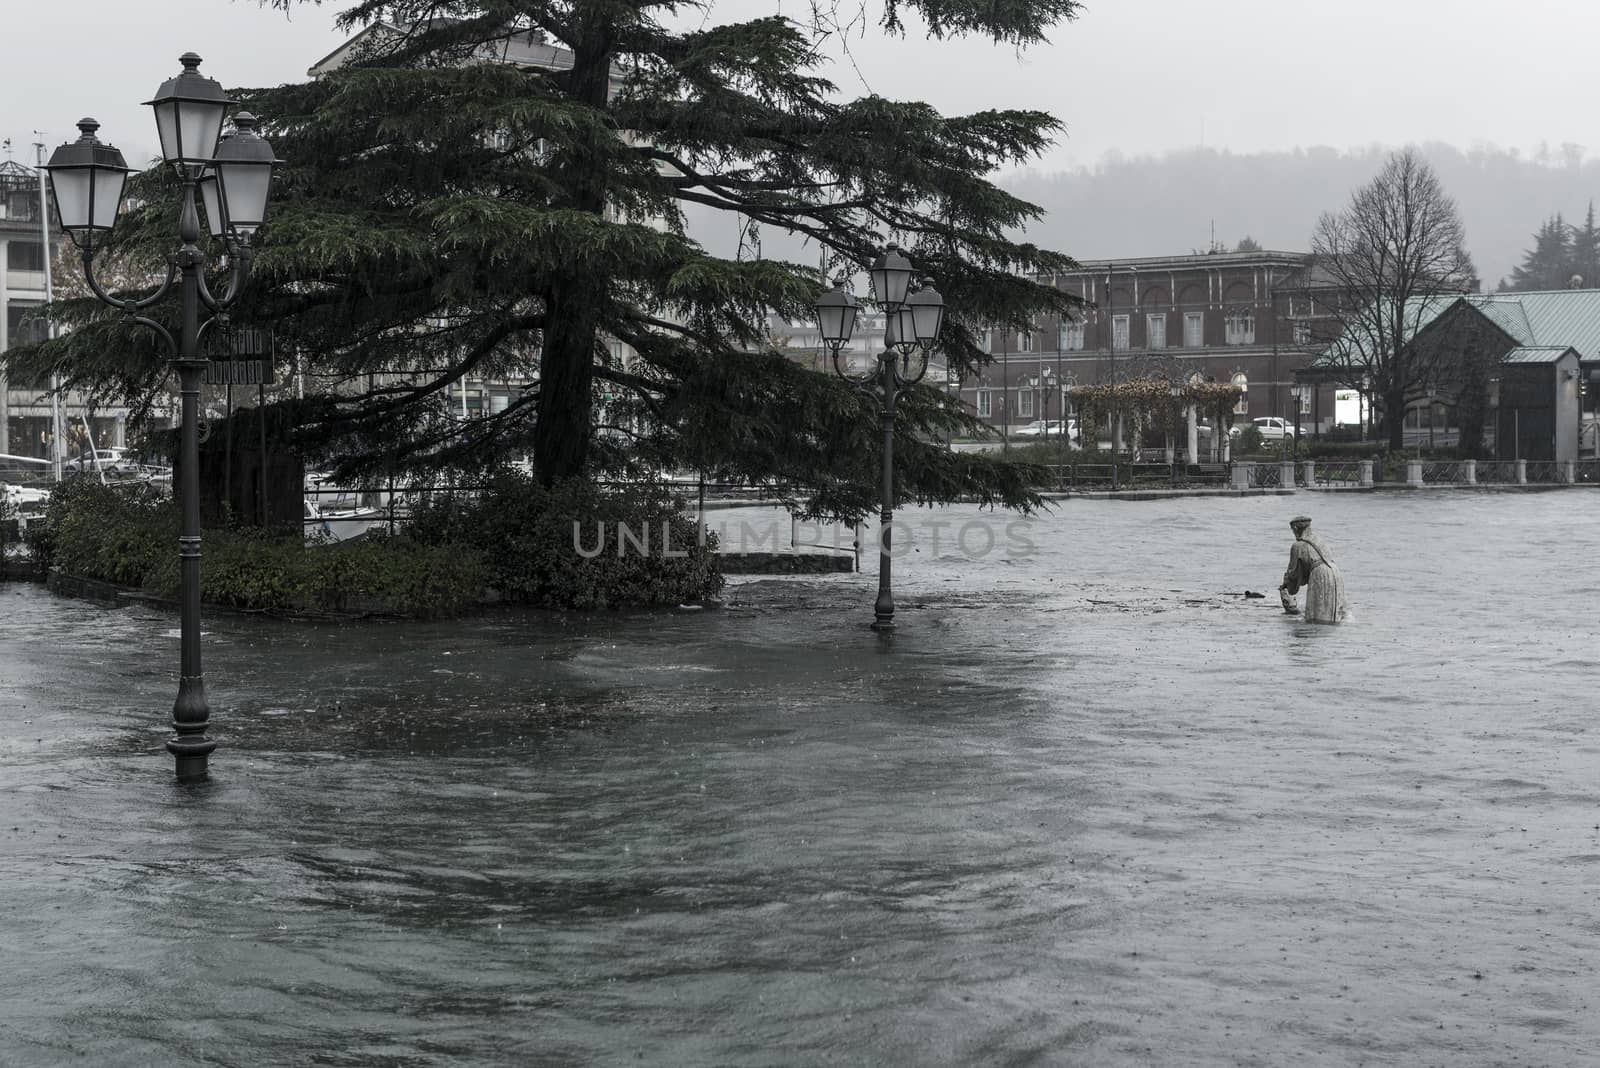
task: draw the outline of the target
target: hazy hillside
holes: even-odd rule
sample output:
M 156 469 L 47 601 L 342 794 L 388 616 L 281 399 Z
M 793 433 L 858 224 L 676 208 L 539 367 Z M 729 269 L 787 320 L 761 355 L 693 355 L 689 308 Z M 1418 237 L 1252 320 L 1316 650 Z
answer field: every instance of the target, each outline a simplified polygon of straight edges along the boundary
M 1003 183 L 1013 191 L 1050 212 L 1028 235 L 1034 240 L 1082 259 L 1167 254 L 1207 248 L 1214 220 L 1216 240 L 1231 247 L 1247 233 L 1268 249 L 1305 250 L 1318 214 L 1345 206 L 1353 189 L 1372 178 L 1390 151 L 1379 147 L 1347 151 L 1320 147 L 1280 153 L 1237 155 L 1207 148 L 1178 151 L 1156 158 L 1109 158 L 1094 168 L 1054 173 L 1026 172 Z M 1466 151 L 1435 143 L 1422 148 L 1461 210 L 1471 253 L 1486 288 L 1493 288 L 1521 259 L 1540 223 L 1557 210 L 1579 222 L 1591 197 L 1600 202 L 1600 160 L 1587 160 L 1576 146 L 1530 158 L 1511 150 L 1483 148 Z
M 1108 158 L 1095 167 L 1066 172 L 1026 172 L 1003 179 L 1004 186 L 1047 209 L 1048 215 L 1027 234 L 1031 240 L 1085 260 L 1125 256 L 1153 256 L 1204 250 L 1210 244 L 1213 222 L 1217 241 L 1231 247 L 1247 233 L 1268 249 L 1305 250 L 1318 214 L 1345 206 L 1352 190 L 1375 175 L 1390 149 L 1375 147 L 1345 151 L 1320 147 L 1276 153 L 1237 155 L 1213 149 L 1187 149 L 1158 157 Z M 1471 253 L 1486 289 L 1491 289 L 1518 264 L 1542 221 L 1559 210 L 1571 221 L 1580 221 L 1591 198 L 1600 203 L 1600 159 L 1586 159 L 1582 149 L 1572 145 L 1531 156 L 1493 147 L 1465 151 L 1435 143 L 1423 149 L 1462 211 Z M 717 253 L 731 255 L 738 242 L 738 223 L 707 209 L 690 217 L 690 231 Z M 763 234 L 764 255 L 815 262 L 817 252 L 779 233 Z

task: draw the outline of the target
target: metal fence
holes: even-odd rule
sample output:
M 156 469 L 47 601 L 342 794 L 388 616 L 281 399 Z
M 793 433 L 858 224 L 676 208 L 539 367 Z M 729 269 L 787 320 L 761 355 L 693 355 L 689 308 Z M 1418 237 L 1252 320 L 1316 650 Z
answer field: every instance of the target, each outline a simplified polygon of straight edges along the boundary
M 1225 485 L 1228 479 L 1227 466 L 1219 464 L 1152 463 L 1082 463 L 1063 465 L 1046 465 L 1052 476 L 1049 484 L 1062 491 L 1080 490 L 1089 491 L 1174 488 Z
M 1349 461 L 1314 461 L 1314 476 L 1318 485 L 1359 485 L 1361 481 L 1361 462 Z
M 1482 460 L 1477 462 L 1476 478 L 1479 483 L 1499 484 L 1504 483 L 1513 483 L 1517 482 L 1516 465 L 1515 461 L 1487 460 Z
M 1247 469 L 1249 473 L 1249 486 L 1253 488 L 1270 489 L 1283 487 L 1281 465 L 1274 463 L 1254 463 L 1248 465 Z
M 1527 483 L 1532 484 L 1553 484 L 1561 481 L 1559 465 L 1555 460 L 1540 460 L 1538 461 L 1525 461 Z
M 1423 461 L 1422 466 L 1422 477 L 1424 484 L 1466 484 L 1466 463 L 1459 461 Z

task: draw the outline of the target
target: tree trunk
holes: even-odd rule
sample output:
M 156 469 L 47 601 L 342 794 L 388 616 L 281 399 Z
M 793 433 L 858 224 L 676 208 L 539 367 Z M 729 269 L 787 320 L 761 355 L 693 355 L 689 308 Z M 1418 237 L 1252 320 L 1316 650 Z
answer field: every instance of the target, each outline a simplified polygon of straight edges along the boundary
M 592 430 L 592 392 L 596 328 L 592 316 L 585 314 L 583 296 L 569 291 L 559 283 L 546 292 L 547 325 L 543 335 L 537 414 L 533 437 L 535 467 L 541 482 L 548 486 L 567 478 L 580 476 L 585 470 Z
M 1383 416 L 1388 442 L 1388 447 L 1391 452 L 1399 452 L 1405 448 L 1404 430 L 1405 408 L 1405 396 L 1403 390 L 1384 394 L 1384 411 Z
M 598 325 L 590 303 L 594 295 L 608 290 L 613 280 L 603 277 L 585 278 L 578 273 L 558 279 L 544 294 L 546 323 L 541 345 L 539 393 L 533 438 L 535 468 L 545 486 L 584 473 L 592 435 L 592 394 Z M 575 37 L 573 68 L 566 74 L 569 90 L 576 99 L 600 110 L 608 106 L 612 56 L 617 31 L 613 13 L 604 4 L 576 5 L 583 20 Z M 611 135 L 597 131 L 571 143 L 553 165 L 569 175 L 568 188 L 572 190 L 571 207 L 603 217 L 606 208 L 607 172 L 604 158 L 594 138 Z

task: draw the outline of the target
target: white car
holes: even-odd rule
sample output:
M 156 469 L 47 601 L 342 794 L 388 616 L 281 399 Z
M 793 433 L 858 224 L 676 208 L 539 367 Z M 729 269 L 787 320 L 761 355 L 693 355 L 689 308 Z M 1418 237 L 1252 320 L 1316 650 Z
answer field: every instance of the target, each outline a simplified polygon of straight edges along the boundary
M 1260 431 L 1264 441 L 1281 441 L 1295 438 L 1294 425 L 1288 420 L 1278 417 L 1258 417 L 1251 422 Z M 1234 425 L 1229 432 L 1230 436 L 1236 438 L 1244 428 L 1240 425 Z
M 42 513 L 49 499 L 49 492 L 45 490 L 0 482 L 0 501 L 4 501 L 12 515 L 29 513 L 34 514 Z
M 1063 422 L 1058 419 L 1046 420 L 1037 420 L 1011 430 L 1010 437 L 1047 437 L 1053 439 L 1059 438 L 1063 430 Z M 1075 420 L 1068 420 L 1065 429 L 1069 437 L 1075 435 L 1077 429 Z
M 127 450 L 123 448 L 100 448 L 92 451 L 86 450 L 79 455 L 63 464 L 64 469 L 75 472 L 89 472 L 99 470 L 107 470 L 129 465 L 131 461 L 127 458 Z

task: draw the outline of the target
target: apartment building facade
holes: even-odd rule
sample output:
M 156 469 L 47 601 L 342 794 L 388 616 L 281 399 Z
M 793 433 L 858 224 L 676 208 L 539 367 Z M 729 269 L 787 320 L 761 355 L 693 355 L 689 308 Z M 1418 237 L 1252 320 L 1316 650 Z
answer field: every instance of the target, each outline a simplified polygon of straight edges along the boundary
M 47 325 L 42 313 L 47 298 L 47 255 L 63 239 L 53 226 L 46 226 L 37 172 L 8 159 L 0 163 L 0 351 L 44 338 Z M 87 445 L 92 434 L 96 447 L 124 446 L 126 434 L 126 409 L 94 409 L 77 393 L 68 393 L 58 404 L 52 402 L 49 382 L 9 378 L 4 364 L 0 362 L 0 454 L 50 460 L 59 437 L 63 459 L 69 459 Z
M 1261 416 L 1299 417 L 1309 433 L 1333 426 L 1335 385 L 1297 387 L 1295 372 L 1309 365 L 1328 339 L 1331 326 L 1308 253 L 1263 250 L 1107 260 L 1043 279 L 1084 301 L 1082 312 L 1068 319 L 1040 319 L 1028 331 L 989 330 L 983 343 L 995 360 L 977 379 L 961 383 L 962 398 L 997 429 L 1061 416 L 1073 386 L 1152 377 L 1188 382 L 1192 377 L 1240 385 L 1244 392 L 1234 418 L 1244 420 Z

